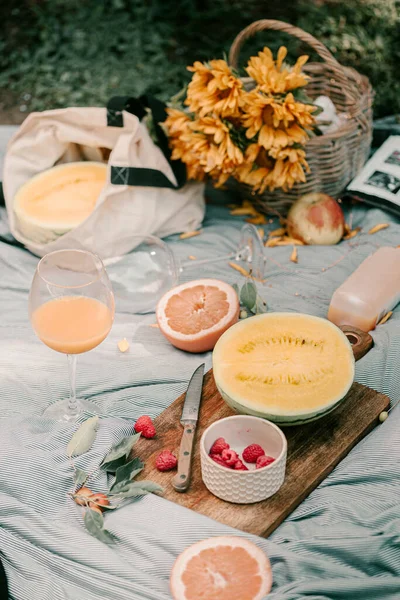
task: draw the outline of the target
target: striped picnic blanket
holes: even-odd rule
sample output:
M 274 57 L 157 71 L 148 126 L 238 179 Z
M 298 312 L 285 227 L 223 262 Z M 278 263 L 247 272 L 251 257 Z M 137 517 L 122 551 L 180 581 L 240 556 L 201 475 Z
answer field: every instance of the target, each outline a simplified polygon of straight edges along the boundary
M 91 537 L 83 527 L 81 511 L 66 495 L 73 487 L 72 470 L 66 455 L 66 445 L 77 426 L 52 422 L 40 416 L 46 406 L 68 394 L 66 358 L 42 345 L 32 332 L 27 313 L 28 291 L 38 259 L 24 250 L 7 243 L 0 243 L 0 513 L 0 551 L 13 600 L 170 600 L 168 577 L 175 558 L 188 545 L 206 537 L 224 534 L 245 535 L 267 551 L 273 565 L 274 585 L 270 600 L 400 600 L 400 406 L 338 465 L 333 472 L 267 540 L 251 537 L 155 496 L 146 496 L 107 516 L 107 528 L 119 538 L 111 548 Z M 78 394 L 95 402 L 108 416 L 102 420 L 91 451 L 75 460 L 78 467 L 92 472 L 111 445 L 132 431 L 132 420 L 144 413 L 156 416 L 184 391 L 194 369 L 202 362 L 211 367 L 211 355 L 189 355 L 172 348 L 157 329 L 149 327 L 155 315 L 140 316 L 132 314 L 128 299 L 117 291 L 117 315 L 111 334 L 103 344 L 92 352 L 79 356 L 77 382 Z M 366 229 L 379 222 L 391 222 L 391 227 L 372 236 L 363 235 L 334 247 L 300 247 L 298 265 L 289 262 L 291 247 L 267 248 L 267 281 L 258 287 L 270 310 L 306 312 L 325 317 L 331 293 L 376 246 L 400 244 L 400 224 L 380 210 L 353 209 L 353 223 Z M 400 309 L 387 323 L 373 331 L 375 346 L 357 365 L 356 380 L 388 394 L 393 402 L 400 397 Z M 208 206 L 202 235 L 188 240 L 168 239 L 173 252 L 183 260 L 194 254 L 198 260 L 234 250 L 244 218 L 232 217 L 224 206 Z M 182 280 L 208 276 L 239 283 L 242 277 L 224 262 L 196 267 L 184 273 Z M 107 269 L 113 282 L 129 284 L 130 255 Z M 97 492 L 107 491 L 107 475 L 97 472 L 90 483 Z M 131 344 L 130 353 L 119 354 L 116 342 L 125 336 Z M 7 224 L 4 210 L 0 212 L 0 235 L 7 236 Z

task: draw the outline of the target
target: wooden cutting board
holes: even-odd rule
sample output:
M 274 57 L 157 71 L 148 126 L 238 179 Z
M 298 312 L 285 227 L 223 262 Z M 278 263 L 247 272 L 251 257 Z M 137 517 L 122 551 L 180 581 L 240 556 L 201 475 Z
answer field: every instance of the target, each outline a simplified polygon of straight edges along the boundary
M 155 467 L 155 460 L 162 449 L 169 449 L 178 455 L 182 431 L 180 423 L 184 393 L 155 420 L 157 435 L 153 440 L 140 439 L 133 450 L 145 463 L 145 469 L 136 479 L 150 479 L 164 487 L 164 498 L 209 517 L 222 523 L 255 535 L 266 537 L 304 500 L 363 437 L 379 423 L 379 413 L 388 409 L 390 402 L 388 397 L 358 383 L 354 383 L 346 398 L 334 412 L 310 424 L 283 429 L 288 442 L 287 468 L 284 484 L 274 496 L 259 503 L 243 505 L 229 503 L 221 500 L 210 493 L 202 482 L 200 465 L 199 442 L 202 432 L 214 421 L 234 414 L 222 399 L 215 386 L 213 375 L 211 370 L 205 375 L 200 413 L 196 436 L 191 485 L 186 493 L 178 493 L 173 488 L 171 482 L 175 472 L 160 473 Z

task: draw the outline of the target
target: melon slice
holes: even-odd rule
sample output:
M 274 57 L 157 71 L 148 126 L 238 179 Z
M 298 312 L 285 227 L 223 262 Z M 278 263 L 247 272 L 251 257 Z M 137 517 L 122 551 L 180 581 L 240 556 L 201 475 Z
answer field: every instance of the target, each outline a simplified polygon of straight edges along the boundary
M 290 313 L 271 313 L 253 317 L 237 323 L 222 335 L 215 347 L 213 354 L 213 366 L 215 382 L 223 398 L 232 408 L 241 413 L 263 417 L 282 425 L 292 425 L 305 423 L 321 417 L 334 409 L 346 395 L 354 380 L 355 362 L 351 345 L 342 331 L 327 320 L 309 315 Z
M 56 166 L 35 176 L 25 183 L 17 192 L 14 199 L 14 210 L 17 220 L 18 228 L 25 237 L 32 241 L 40 243 L 46 243 L 54 240 L 81 224 L 92 212 L 102 189 L 105 185 L 107 174 L 107 166 L 101 163 L 93 162 L 75 162 Z

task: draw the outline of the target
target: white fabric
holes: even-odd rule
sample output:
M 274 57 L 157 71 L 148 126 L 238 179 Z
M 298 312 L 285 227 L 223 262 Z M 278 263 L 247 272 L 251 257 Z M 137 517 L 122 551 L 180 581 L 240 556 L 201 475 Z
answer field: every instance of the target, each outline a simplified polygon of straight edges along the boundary
M 68 108 L 30 114 L 8 144 L 3 171 L 3 187 L 11 232 L 17 240 L 21 242 L 34 254 L 41 256 L 51 251 L 68 248 L 86 248 L 105 258 L 116 256 L 129 252 L 135 245 L 131 236 L 152 234 L 161 237 L 198 228 L 202 222 L 205 208 L 203 184 L 189 183 L 179 190 L 166 188 L 138 187 L 110 184 L 111 165 L 119 167 L 141 167 L 157 169 L 165 174 L 171 182 L 176 183 L 171 167 L 161 151 L 153 142 L 147 130 L 135 115 L 123 111 L 123 127 L 107 127 L 106 108 Z M 97 148 L 103 147 L 111 150 L 106 184 L 99 197 L 94 211 L 83 223 L 70 232 L 47 244 L 36 243 L 24 237 L 18 228 L 13 209 L 13 200 L 18 189 L 33 176 L 61 162 L 76 160 L 76 144 Z

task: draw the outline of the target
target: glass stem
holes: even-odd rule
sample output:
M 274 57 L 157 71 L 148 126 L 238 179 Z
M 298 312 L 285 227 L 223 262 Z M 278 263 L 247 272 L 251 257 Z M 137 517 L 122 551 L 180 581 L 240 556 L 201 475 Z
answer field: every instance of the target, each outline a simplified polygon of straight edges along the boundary
M 70 389 L 70 396 L 68 406 L 68 413 L 73 416 L 78 410 L 76 394 L 76 370 L 77 354 L 67 354 L 68 365 L 68 369 Z
M 232 252 L 223 256 L 221 255 L 213 258 L 198 260 L 188 261 L 181 263 L 180 268 L 181 273 L 185 269 L 195 267 L 199 265 L 214 263 L 225 260 L 234 259 L 238 258 L 238 252 Z

